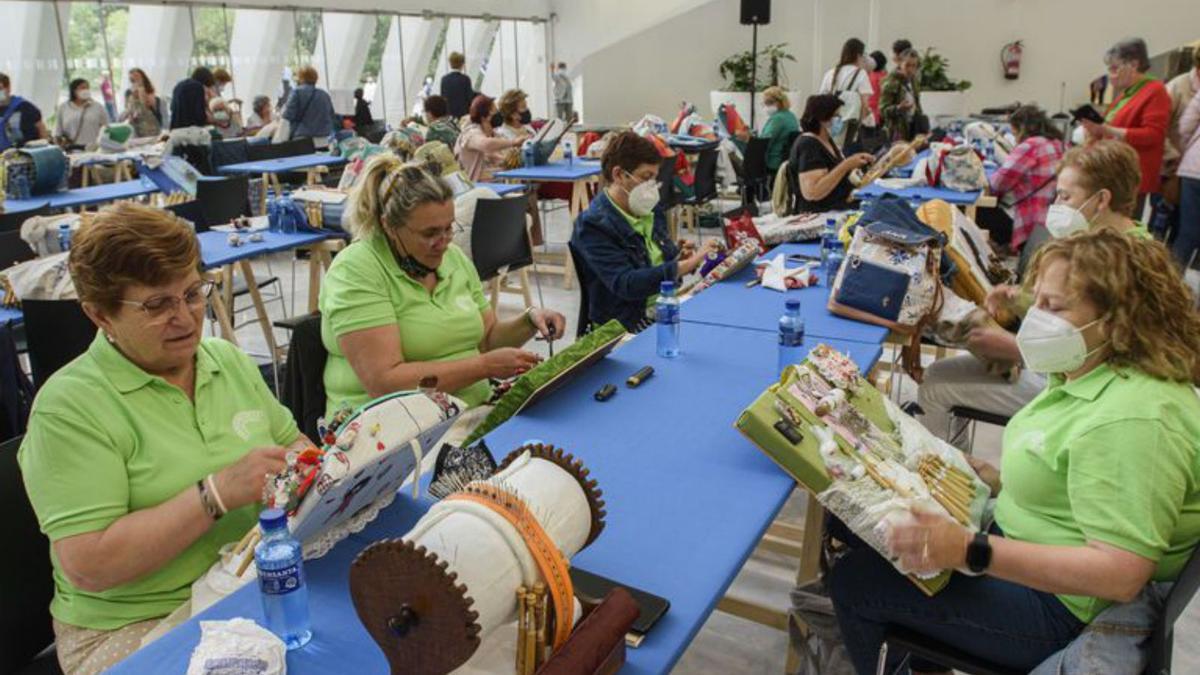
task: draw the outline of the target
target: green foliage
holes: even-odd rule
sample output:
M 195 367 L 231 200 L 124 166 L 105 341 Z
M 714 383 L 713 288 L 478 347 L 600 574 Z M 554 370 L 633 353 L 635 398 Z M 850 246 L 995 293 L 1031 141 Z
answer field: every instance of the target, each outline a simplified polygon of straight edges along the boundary
M 193 66 L 203 65 L 211 67 L 228 66 L 229 45 L 227 40 L 226 21 L 231 35 L 234 24 L 236 10 L 227 10 L 221 7 L 212 7 L 196 6 L 191 9 L 194 28 L 194 39 L 191 59 Z M 228 11 L 228 16 L 224 15 Z
M 787 79 L 784 65 L 785 61 L 796 62 L 795 57 L 786 51 L 787 42 L 774 45 L 768 45 L 758 52 L 757 67 L 757 76 L 753 78 L 756 91 L 761 91 L 771 86 L 787 87 Z M 732 55 L 719 64 L 720 75 L 726 79 L 726 91 L 749 92 L 752 86 L 752 74 L 754 74 L 754 54 L 750 49 Z
M 387 46 L 387 37 L 392 24 L 393 16 L 389 15 L 378 15 L 369 48 L 362 76 L 362 81 L 377 80 L 381 69 L 384 52 Z
M 922 91 L 965 91 L 971 87 L 971 82 L 966 80 L 954 80 L 949 77 L 948 70 L 950 63 L 946 57 L 938 53 L 931 47 L 926 49 L 921 61 L 919 76 L 920 87 Z

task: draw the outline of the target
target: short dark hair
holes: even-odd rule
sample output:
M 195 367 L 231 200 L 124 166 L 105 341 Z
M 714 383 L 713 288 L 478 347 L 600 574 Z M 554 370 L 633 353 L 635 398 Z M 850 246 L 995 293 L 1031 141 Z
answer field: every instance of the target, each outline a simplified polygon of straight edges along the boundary
M 819 94 L 808 97 L 800 121 L 800 127 L 804 132 L 813 133 L 818 133 L 823 123 L 833 118 L 843 104 L 841 99 L 835 94 Z
M 364 94 L 364 91 L 362 87 L 358 87 L 353 91 L 354 98 L 359 99 L 363 98 Z
M 885 54 L 881 51 L 875 49 L 870 55 L 874 62 L 876 71 L 880 71 L 885 70 L 887 65 L 887 59 Z
M 257 113 L 264 108 L 269 108 L 271 105 L 271 98 L 265 95 L 257 95 L 252 102 L 252 111 Z
M 483 94 L 478 94 L 472 101 L 469 110 L 469 117 L 472 122 L 477 124 L 481 124 L 485 118 L 489 116 L 494 99 Z
M 77 90 L 83 86 L 87 86 L 90 88 L 89 82 L 84 78 L 75 78 L 69 82 L 69 99 L 74 100 Z
M 194 69 L 191 74 L 191 78 L 199 82 L 206 87 L 215 87 L 215 79 L 213 74 L 207 67 L 201 66 Z
M 865 45 L 862 40 L 855 38 L 849 38 L 843 45 L 838 66 L 855 65 L 859 59 L 865 52 Z
M 439 95 L 431 95 L 424 100 L 424 111 L 435 118 L 445 117 L 448 113 L 448 107 L 446 99 Z
M 643 165 L 649 164 L 657 166 L 661 163 L 662 158 L 653 142 L 632 131 L 628 130 L 620 133 L 610 140 L 604 150 L 601 157 L 602 178 L 605 184 L 612 183 L 613 168 L 619 168 L 631 174 Z
M 448 63 L 452 69 L 461 69 L 465 64 L 465 59 L 464 55 L 458 52 L 451 52 L 448 57 Z
M 904 51 L 914 48 L 910 40 L 901 38 L 893 42 L 892 47 L 893 54 L 898 56 Z
M 11 84 L 10 77 L 6 74 L 0 71 L 0 86 L 3 86 L 5 88 L 9 88 Z
M 1009 123 L 1022 139 L 1040 136 L 1052 140 L 1063 140 L 1063 134 L 1059 128 L 1055 126 L 1043 110 L 1035 105 L 1021 105 L 1009 115 Z

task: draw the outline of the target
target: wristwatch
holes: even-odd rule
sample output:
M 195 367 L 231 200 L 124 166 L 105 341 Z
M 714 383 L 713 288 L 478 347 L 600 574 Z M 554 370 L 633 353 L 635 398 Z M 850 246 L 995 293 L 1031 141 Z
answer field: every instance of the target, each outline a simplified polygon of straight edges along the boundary
M 992 557 L 992 550 L 988 534 L 984 532 L 977 532 L 967 547 L 966 558 L 966 563 L 969 570 L 976 574 L 981 574 L 985 572 L 990 565 Z

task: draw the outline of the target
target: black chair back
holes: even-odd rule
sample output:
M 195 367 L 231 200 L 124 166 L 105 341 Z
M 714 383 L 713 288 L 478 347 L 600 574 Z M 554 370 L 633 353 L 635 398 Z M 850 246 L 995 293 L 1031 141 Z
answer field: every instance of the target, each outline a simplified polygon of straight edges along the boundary
M 196 202 L 200 205 L 201 222 L 197 222 L 197 231 L 204 231 L 215 225 L 225 224 L 238 217 L 250 215 L 249 197 L 249 176 L 239 175 L 216 179 L 200 180 L 197 184 Z
M 590 331 L 590 305 L 588 288 L 594 276 L 583 257 L 573 242 L 568 242 L 568 248 L 579 284 L 580 292 L 580 302 L 577 323 L 576 339 L 585 335 Z
M 278 149 L 282 147 L 282 144 L 263 143 L 261 144 L 247 144 L 247 161 L 260 161 L 281 158 Z
M 791 150 L 800 136 L 802 132 L 798 130 L 789 132 L 787 137 L 785 139 L 785 146 L 784 144 L 785 151 L 784 156 L 789 157 L 791 153 Z
M 1200 588 L 1200 545 L 1192 553 L 1168 595 L 1164 604 L 1163 613 L 1151 637 L 1146 674 L 1157 675 L 1171 672 L 1174 627 L 1177 620 Z
M 165 209 L 177 216 L 193 224 L 197 232 L 205 231 L 210 228 L 203 224 L 203 214 L 200 203 L 194 199 L 187 202 L 166 206 Z
M 49 607 L 54 591 L 49 540 L 41 532 L 25 488 L 17 461 L 17 452 L 23 438 L 19 436 L 0 444 L 0 507 L 5 515 L 0 520 L 0 541 L 5 542 L 5 555 L 0 556 L 0 606 L 6 608 L 0 614 L 0 672 L 17 673 L 30 664 L 37 655 L 55 641 Z
M 276 158 L 280 158 L 311 154 L 315 153 L 315 145 L 312 137 L 297 138 L 275 145 Z
M 325 414 L 326 398 L 323 376 L 328 355 L 321 338 L 321 314 L 314 313 L 297 321 L 293 328 L 287 356 L 280 400 L 292 413 L 301 431 L 311 439 L 319 441 L 318 420 Z
M 18 263 L 34 259 L 37 255 L 28 244 L 20 236 L 20 227 L 9 230 L 0 230 L 0 270 L 6 269 Z
M 494 277 L 503 269 L 513 271 L 532 264 L 533 260 L 532 249 L 526 224 L 526 209 L 529 202 L 524 198 L 481 199 L 477 202 L 472 226 L 471 239 L 472 257 L 480 278 L 485 281 Z
M 209 146 L 187 145 L 174 148 L 174 154 L 182 157 L 197 171 L 203 175 L 210 176 L 215 175 L 211 161 L 211 154 Z
M 48 206 L 44 206 L 35 210 L 18 212 L 6 212 L 0 213 L 0 232 L 6 232 L 12 230 L 19 230 L 23 223 L 29 218 L 36 216 L 41 216 L 49 214 L 50 210 Z
M 769 139 L 764 137 L 752 136 L 747 143 L 743 163 L 743 169 L 746 181 L 750 184 L 768 180 L 768 170 L 766 162 L 767 151 L 769 144 Z
M 700 203 L 707 202 L 717 197 L 717 184 L 716 180 L 718 149 L 708 149 L 700 153 L 695 166 L 694 196 L 693 201 Z
M 241 163 L 249 161 L 248 142 L 243 138 L 218 141 L 211 144 L 210 151 L 210 161 L 214 170 L 218 172 L 222 166 Z
M 664 209 L 669 209 L 677 205 L 679 200 L 678 194 L 675 188 L 676 166 L 676 156 L 673 155 L 662 159 L 660 165 L 657 179 L 659 183 L 660 195 L 660 203 Z
M 95 336 L 97 328 L 83 311 L 79 302 L 75 300 L 23 300 L 22 307 L 29 359 L 35 388 L 40 388 L 52 374 L 87 350 Z

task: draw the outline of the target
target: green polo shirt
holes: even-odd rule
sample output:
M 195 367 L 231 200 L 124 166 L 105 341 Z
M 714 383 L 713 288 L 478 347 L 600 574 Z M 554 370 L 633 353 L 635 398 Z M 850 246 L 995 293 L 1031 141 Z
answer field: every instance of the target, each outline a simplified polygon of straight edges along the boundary
M 791 149 L 786 146 L 787 139 L 792 132 L 799 132 L 799 125 L 796 115 L 789 110 L 778 110 L 768 118 L 759 135 L 769 140 L 766 164 L 771 173 L 777 171 L 781 163 L 787 159 Z
M 180 389 L 134 365 L 99 333 L 87 351 L 51 377 L 37 395 L 18 460 L 42 530 L 53 541 L 103 529 L 127 514 L 161 504 L 195 485 L 197 481 L 238 461 L 252 448 L 285 445 L 295 442 L 300 433 L 288 410 L 273 397 L 256 365 L 232 343 L 217 339 L 202 339 L 197 352 L 194 404 Z M 239 540 L 255 522 L 258 506 L 250 505 L 229 513 L 167 565 L 136 580 L 95 594 L 73 587 L 52 555 L 56 590 L 51 606 L 53 616 L 66 624 L 109 631 L 134 622 L 165 616 L 191 597 L 191 584 L 217 560 L 221 545 Z
M 997 500 L 995 518 L 1007 538 L 1049 545 L 1082 546 L 1088 541 L 1100 541 L 1157 562 L 1154 581 L 1174 580 L 1200 538 L 1200 401 L 1190 385 L 1159 380 L 1134 369 L 1118 371 L 1105 364 L 1069 383 L 1060 375 L 1051 376 L 1047 389 L 1013 417 L 1005 430 L 1001 471 L 1003 488 Z M 1093 597 L 1060 595 L 1060 600 L 1084 623 L 1092 620 L 1111 602 Z
M 322 340 L 329 354 L 324 373 L 327 396 L 327 415 L 342 406 L 357 406 L 367 402 L 369 397 L 338 344 L 338 338 L 352 332 L 394 324 L 400 335 L 403 357 L 406 362 L 447 361 L 476 356 L 484 336 L 483 314 L 490 306 L 473 263 L 460 248 L 452 243 L 437 270 L 438 282 L 432 293 L 401 270 L 384 236 L 377 233 L 354 243 L 338 254 L 322 283 L 319 304 L 322 315 Z M 472 406 L 486 402 L 492 393 L 488 380 L 481 380 L 453 394 Z
M 640 217 L 632 215 L 623 210 L 616 202 L 609 198 L 610 203 L 626 220 L 634 231 L 641 236 L 644 241 L 651 267 L 658 266 L 664 264 L 664 257 L 660 247 L 653 237 L 654 219 L 653 213 Z M 653 307 L 656 303 L 658 295 L 654 294 L 647 299 L 647 307 Z

